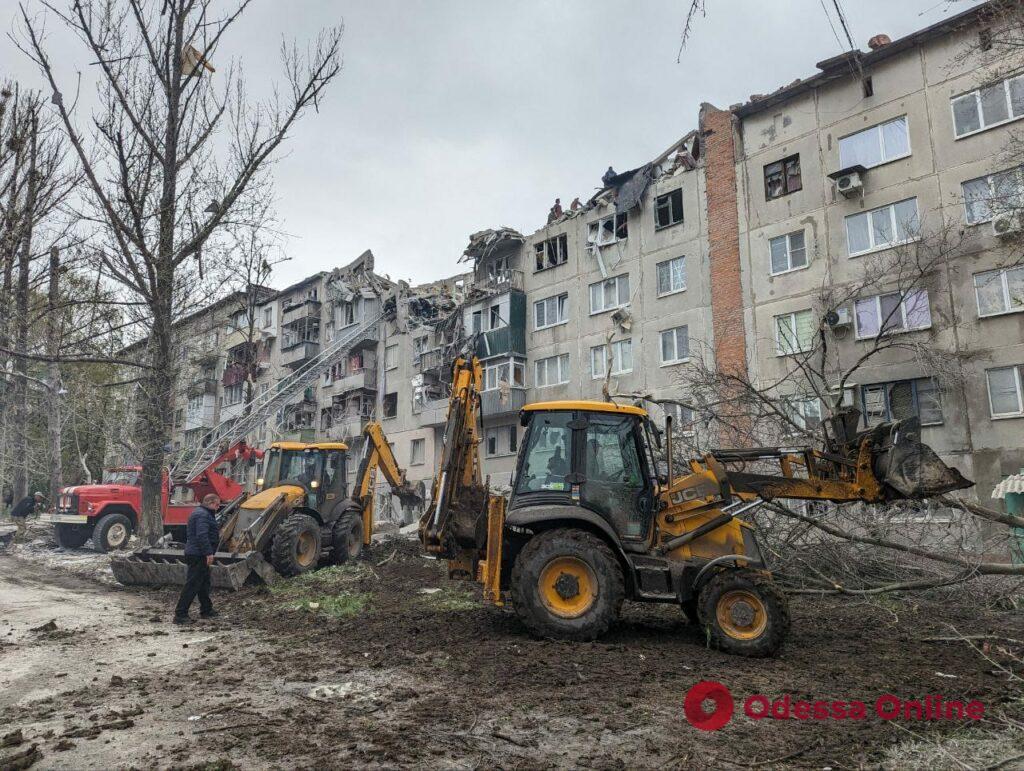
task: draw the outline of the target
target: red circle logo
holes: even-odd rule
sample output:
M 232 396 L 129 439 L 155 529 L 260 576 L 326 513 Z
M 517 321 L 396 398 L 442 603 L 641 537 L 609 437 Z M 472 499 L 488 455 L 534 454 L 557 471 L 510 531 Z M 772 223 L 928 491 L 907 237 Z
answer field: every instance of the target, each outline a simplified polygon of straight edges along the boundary
M 702 681 L 691 688 L 684 699 L 684 713 L 688 722 L 699 730 L 712 731 L 720 729 L 730 720 L 734 710 L 734 703 L 729 691 L 723 684 L 713 681 Z M 704 706 L 704 702 L 709 700 L 714 702 L 714 709 L 708 713 Z

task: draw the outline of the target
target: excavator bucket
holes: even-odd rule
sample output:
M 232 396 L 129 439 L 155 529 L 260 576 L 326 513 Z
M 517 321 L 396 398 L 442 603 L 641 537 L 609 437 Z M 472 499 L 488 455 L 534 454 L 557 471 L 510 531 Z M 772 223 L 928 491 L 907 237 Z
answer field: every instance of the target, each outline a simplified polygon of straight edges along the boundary
M 916 417 L 877 427 L 880 431 L 874 438 L 875 442 L 874 471 L 877 478 L 883 483 L 891 499 L 922 499 L 973 486 L 973 482 L 967 479 L 956 469 L 945 464 L 931 448 L 922 442 L 919 421 Z
M 114 556 L 111 561 L 112 570 L 117 581 L 125 585 L 147 585 L 151 586 L 184 585 L 187 572 L 187 565 L 183 550 L 166 548 L 147 548 L 122 556 Z M 210 569 L 212 587 L 237 591 L 248 582 L 259 580 L 269 584 L 277 578 L 277 574 L 258 552 L 238 553 L 218 552 Z

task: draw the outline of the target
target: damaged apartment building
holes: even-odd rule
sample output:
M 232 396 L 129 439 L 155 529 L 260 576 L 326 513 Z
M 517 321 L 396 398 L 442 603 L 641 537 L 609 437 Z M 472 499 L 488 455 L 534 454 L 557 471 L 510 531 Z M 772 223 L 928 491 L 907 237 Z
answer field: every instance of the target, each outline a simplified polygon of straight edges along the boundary
M 783 384 L 795 356 L 823 338 L 842 368 L 856 361 L 882 334 L 902 340 L 871 357 L 832 397 L 862 411 L 861 426 L 917 415 L 925 441 L 977 483 L 983 501 L 1001 477 L 1024 468 L 1024 269 L 1012 266 L 1013 237 L 1024 225 L 1000 211 L 1000 195 L 1024 205 L 1019 165 L 1001 159 L 1024 107 L 1024 67 L 985 43 L 989 21 L 984 4 L 895 41 L 878 34 L 867 48 L 818 63 L 816 74 L 724 110 L 704 104 L 692 129 L 656 157 L 624 173 L 609 168 L 592 198 L 553 206 L 543 226 L 527 235 L 504 225 L 472 234 L 461 258 L 465 273 L 411 288 L 375 273 L 370 252 L 344 268 L 311 276 L 264 300 L 257 311 L 267 346 L 255 381 L 261 389 L 307 360 L 338 335 L 360 329 L 358 345 L 276 416 L 257 440 L 330 438 L 356 441 L 367 420 L 380 419 L 409 478 L 429 485 L 440 449 L 452 357 L 475 352 L 484 366 L 482 457 L 484 472 L 496 486 L 509 484 L 520 439 L 519 410 L 527 402 L 632 395 L 689 403 L 687 371 L 696 360 L 760 384 Z M 870 275 L 891 256 L 940 228 L 950 222 L 962 245 L 934 261 L 914 293 L 901 293 L 899 272 Z M 788 398 L 794 421 L 812 429 L 827 411 L 820 398 L 793 385 Z M 700 430 L 701 416 L 681 404 L 667 405 L 683 435 Z M 957 377 L 940 377 L 919 353 L 926 347 L 959 366 Z M 227 387 L 222 370 L 216 394 Z

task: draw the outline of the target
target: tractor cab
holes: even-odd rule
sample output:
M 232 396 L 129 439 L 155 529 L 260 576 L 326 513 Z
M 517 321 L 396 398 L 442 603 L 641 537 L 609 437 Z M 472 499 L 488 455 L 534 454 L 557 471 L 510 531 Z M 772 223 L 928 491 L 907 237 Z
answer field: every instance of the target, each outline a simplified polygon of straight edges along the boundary
M 332 502 L 344 499 L 347 495 L 346 472 L 346 457 L 347 445 L 340 442 L 300 443 L 295 442 L 279 442 L 272 444 L 265 457 L 263 474 L 257 481 L 257 486 L 260 491 L 286 486 L 300 487 L 304 490 L 308 507 L 319 510 Z
M 626 550 L 645 548 L 653 536 L 657 483 L 648 432 L 651 424 L 646 411 L 638 407 L 591 401 L 560 401 L 529 404 L 521 411 L 521 422 L 527 429 L 522 445 L 509 510 L 566 505 L 585 509 L 611 528 Z

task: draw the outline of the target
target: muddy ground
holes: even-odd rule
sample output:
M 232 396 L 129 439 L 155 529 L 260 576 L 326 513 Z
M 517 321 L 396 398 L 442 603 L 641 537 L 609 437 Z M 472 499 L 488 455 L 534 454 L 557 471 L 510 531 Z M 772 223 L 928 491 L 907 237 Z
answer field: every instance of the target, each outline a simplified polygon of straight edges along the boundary
M 395 540 L 375 544 L 366 560 L 263 588 L 214 597 L 221 617 L 182 629 L 169 624 L 173 592 L 111 586 L 101 556 L 86 551 L 57 554 L 43 542 L 0 552 L 0 746 L 0 767 L 69 768 L 346 768 L 357 767 L 530 768 L 565 767 L 1024 768 L 1024 706 L 1013 674 L 1022 645 L 1024 622 L 1016 612 L 954 610 L 933 602 L 870 604 L 843 599 L 794 598 L 791 640 L 780 658 L 749 661 L 712 651 L 676 607 L 628 605 L 622 621 L 599 643 L 576 644 L 530 638 L 510 610 L 481 606 L 471 585 L 446 581 L 441 564 L 419 556 L 416 542 Z M 910 699 L 936 693 L 985 704 L 983 721 L 882 721 L 871 712 L 876 698 L 887 693 Z M 860 700 L 869 703 L 866 720 L 752 719 L 743 715 L 743 700 L 753 694 L 799 699 Z M 730 724 L 715 732 L 698 731 L 685 721 L 682 705 L 687 690 L 701 680 L 719 680 L 731 690 L 738 708 Z M 971 635 L 993 635 L 993 642 L 927 639 L 956 636 L 953 629 Z

